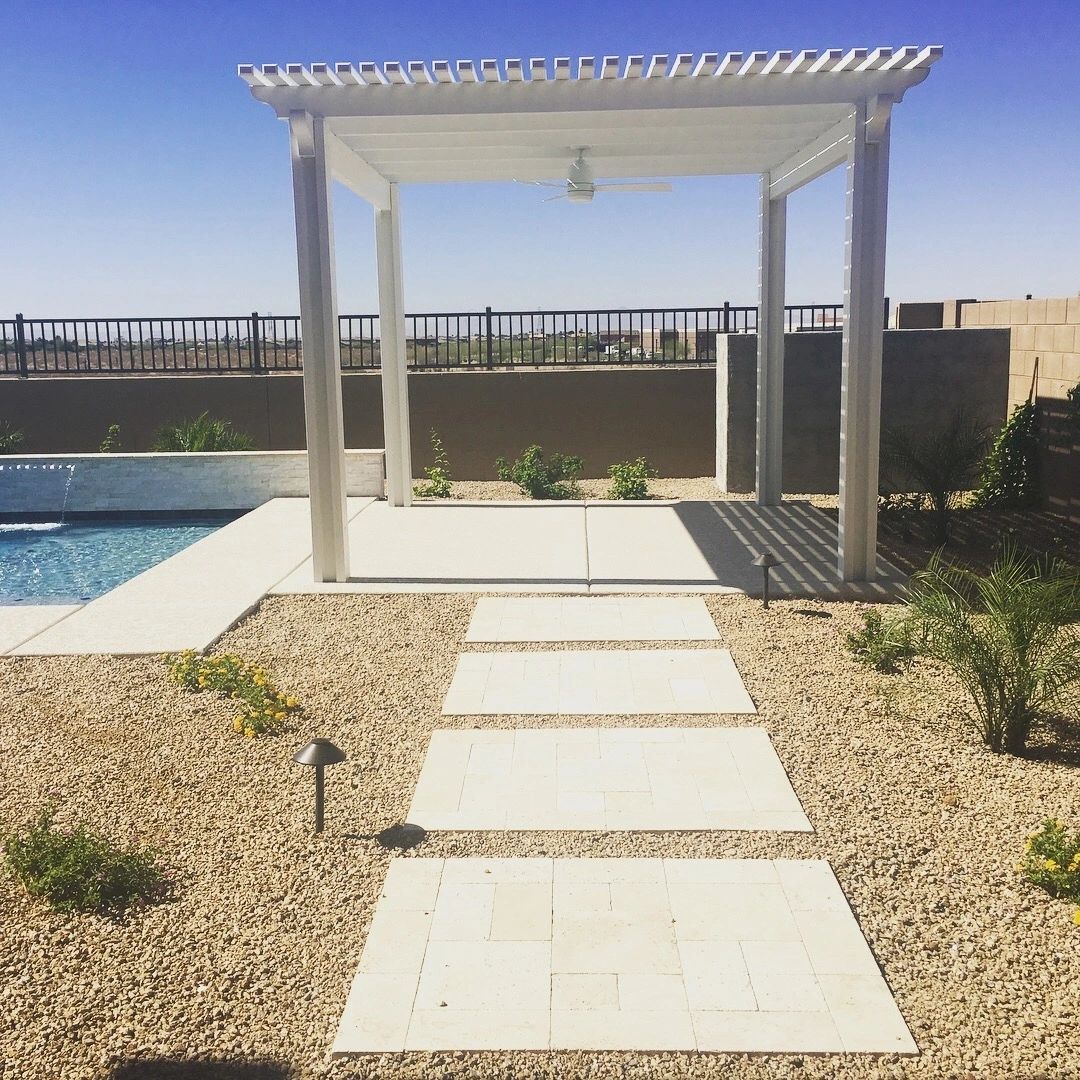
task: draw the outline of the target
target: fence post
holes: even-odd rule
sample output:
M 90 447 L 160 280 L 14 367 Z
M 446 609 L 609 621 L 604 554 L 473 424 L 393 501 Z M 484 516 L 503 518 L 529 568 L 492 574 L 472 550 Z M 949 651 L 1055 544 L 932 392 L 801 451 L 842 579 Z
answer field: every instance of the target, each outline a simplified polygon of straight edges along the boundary
M 19 377 L 24 378 L 28 377 L 28 367 L 26 343 L 25 336 L 24 317 L 22 313 L 17 313 L 15 317 L 16 341 L 16 353 Z
M 251 331 L 249 336 L 249 340 L 251 353 L 251 369 L 253 374 L 260 373 L 262 365 L 261 360 L 260 325 L 259 315 L 257 311 L 251 312 Z
M 725 300 L 723 308 L 723 331 L 725 334 L 730 333 L 730 302 Z
M 486 364 L 489 368 L 493 366 L 493 349 L 492 326 L 492 308 L 488 305 L 485 309 L 486 341 Z

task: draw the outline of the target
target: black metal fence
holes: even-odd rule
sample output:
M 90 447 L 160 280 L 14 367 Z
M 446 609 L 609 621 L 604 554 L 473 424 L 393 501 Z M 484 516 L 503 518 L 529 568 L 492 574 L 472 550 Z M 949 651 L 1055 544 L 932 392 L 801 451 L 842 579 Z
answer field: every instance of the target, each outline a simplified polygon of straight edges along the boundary
M 757 307 L 726 304 L 718 307 L 511 311 L 491 310 L 406 315 L 406 351 L 409 368 L 425 370 L 598 365 L 697 365 L 715 362 L 717 334 L 756 332 Z M 0 320 L 0 374 L 19 376 L 84 374 L 267 373 L 302 369 L 300 317 L 252 314 L 245 316 L 177 318 L 33 319 Z M 381 366 L 378 315 L 343 315 L 339 317 L 341 365 L 344 370 L 371 370 Z M 842 327 L 842 304 L 789 305 L 784 311 L 787 331 L 833 330 Z

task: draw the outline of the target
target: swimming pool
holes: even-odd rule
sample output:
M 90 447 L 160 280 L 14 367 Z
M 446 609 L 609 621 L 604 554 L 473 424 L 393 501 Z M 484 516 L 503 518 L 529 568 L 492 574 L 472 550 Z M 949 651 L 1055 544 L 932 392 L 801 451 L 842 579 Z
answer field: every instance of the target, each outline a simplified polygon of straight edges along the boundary
M 92 600 L 226 525 L 230 518 L 187 516 L 155 520 L 81 519 L 66 522 L 0 524 L 0 605 L 27 604 L 78 604 Z

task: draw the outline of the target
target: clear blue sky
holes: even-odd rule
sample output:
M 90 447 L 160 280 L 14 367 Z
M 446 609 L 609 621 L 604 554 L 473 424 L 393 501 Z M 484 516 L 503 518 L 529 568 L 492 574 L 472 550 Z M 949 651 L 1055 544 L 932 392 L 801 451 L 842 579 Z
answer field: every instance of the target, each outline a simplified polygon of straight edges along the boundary
M 736 51 L 941 43 L 946 56 L 898 108 L 894 121 L 887 291 L 893 297 L 1066 295 L 1080 291 L 1080 73 L 1072 55 L 1080 11 L 1075 0 L 1030 3 L 878 2 L 608 2 L 326 2 L 5 0 L 0 6 L 0 45 L 5 59 L 0 171 L 0 313 L 50 316 L 223 314 L 296 311 L 297 296 L 287 132 L 234 74 L 237 62 L 338 61 Z M 752 177 L 679 180 L 675 195 L 610 197 L 586 206 L 542 202 L 536 189 L 506 185 L 447 185 L 405 188 L 403 201 L 407 307 L 412 310 L 514 306 L 692 305 L 753 300 L 756 274 L 756 182 Z M 834 301 L 842 291 L 843 179 L 837 171 L 793 196 L 789 210 L 789 302 Z M 340 189 L 336 200 L 340 307 L 355 312 L 375 307 L 371 214 L 367 205 Z

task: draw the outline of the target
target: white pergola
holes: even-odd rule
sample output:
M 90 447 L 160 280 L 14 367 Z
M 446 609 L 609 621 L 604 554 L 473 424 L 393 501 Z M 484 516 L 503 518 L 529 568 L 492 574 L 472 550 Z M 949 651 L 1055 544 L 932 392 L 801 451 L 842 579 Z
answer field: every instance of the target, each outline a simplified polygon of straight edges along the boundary
M 866 49 L 604 58 L 459 61 L 264 65 L 240 64 L 239 75 L 290 127 L 300 291 L 314 576 L 317 581 L 345 581 L 349 577 L 342 407 L 331 184 L 336 179 L 375 207 L 383 408 L 389 503 L 410 506 L 412 478 L 400 235 L 399 184 L 461 181 L 563 180 L 570 163 L 583 147 L 596 179 L 746 174 L 760 175 L 756 499 L 763 506 L 781 502 L 786 211 L 787 195 L 837 166 L 847 166 L 838 569 L 843 581 L 873 581 L 876 563 L 879 428 L 890 113 L 908 88 L 924 80 L 941 46 Z

